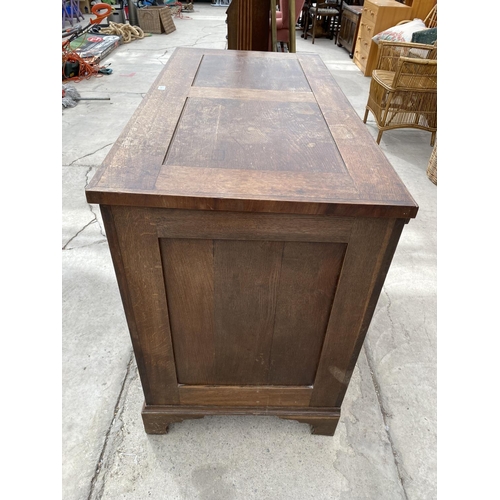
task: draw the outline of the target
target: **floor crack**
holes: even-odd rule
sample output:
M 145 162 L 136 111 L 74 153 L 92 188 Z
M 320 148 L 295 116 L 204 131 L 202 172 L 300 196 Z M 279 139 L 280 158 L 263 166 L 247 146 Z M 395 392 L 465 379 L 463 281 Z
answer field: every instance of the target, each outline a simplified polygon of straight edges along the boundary
M 102 449 L 98 460 L 94 474 L 91 480 L 90 491 L 87 500 L 99 500 L 102 496 L 104 485 L 104 478 L 101 479 L 101 474 L 108 464 L 109 459 L 112 454 L 109 450 L 112 446 L 113 436 L 116 436 L 117 430 L 115 427 L 123 411 L 123 403 L 128 390 L 132 377 L 134 362 L 134 354 L 132 350 L 127 365 L 126 370 L 115 406 L 113 414 L 113 418 L 107 430 Z
M 114 142 L 111 142 L 101 147 L 90 153 L 84 155 L 74 160 L 68 165 L 66 166 L 71 166 L 78 161 L 89 156 L 91 156 L 105 148 L 110 146 L 114 144 Z
M 399 456 L 394 444 L 390 431 L 389 423 L 388 421 L 391 415 L 384 407 L 381 394 L 380 386 L 377 378 L 375 374 L 374 365 L 375 365 L 372 354 L 366 341 L 363 346 L 374 386 L 377 399 L 383 419 L 384 426 L 394 459 L 396 468 L 403 492 L 405 500 L 408 500 L 408 496 L 405 488 L 403 470 L 402 464 L 400 462 Z
M 62 250 L 66 250 L 69 244 L 80 234 L 88 227 L 92 224 L 97 222 L 97 220 L 94 213 L 94 216 L 95 218 L 88 223 L 73 236 L 70 238 L 62 248 Z
M 94 208 L 92 204 L 89 204 L 90 210 L 93 215 L 95 220 L 98 224 L 99 226 L 99 230 L 102 236 L 107 239 L 105 232 L 102 227 L 97 216 L 97 212 L 94 212 Z M 89 179 L 89 175 L 92 170 L 92 167 L 89 167 L 86 173 L 86 182 L 85 189 L 88 185 L 90 180 Z
M 98 219 L 97 214 L 94 210 L 93 205 L 89 204 L 91 214 L 93 215 L 93 219 L 89 222 L 73 236 L 70 238 L 62 248 L 64 250 L 68 249 L 68 245 L 84 231 L 89 226 L 94 223 L 98 224 L 100 234 L 104 237 L 105 241 L 107 241 L 106 235 Z M 92 167 L 89 167 L 86 173 L 86 187 L 89 181 L 88 176 L 92 169 Z M 96 243 L 103 243 L 100 241 Z

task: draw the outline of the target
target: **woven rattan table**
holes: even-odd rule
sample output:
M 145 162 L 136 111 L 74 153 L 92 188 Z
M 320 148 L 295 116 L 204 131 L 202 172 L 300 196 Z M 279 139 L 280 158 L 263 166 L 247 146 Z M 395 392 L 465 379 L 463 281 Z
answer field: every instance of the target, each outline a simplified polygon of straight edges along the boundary
M 178 48 L 171 57 L 86 190 L 88 202 L 100 205 L 145 397 L 142 413 L 146 433 L 166 433 L 169 423 L 211 415 L 272 415 L 311 424 L 313 433 L 334 435 L 343 399 L 403 227 L 417 212 L 418 207 L 317 54 L 313 55 Z

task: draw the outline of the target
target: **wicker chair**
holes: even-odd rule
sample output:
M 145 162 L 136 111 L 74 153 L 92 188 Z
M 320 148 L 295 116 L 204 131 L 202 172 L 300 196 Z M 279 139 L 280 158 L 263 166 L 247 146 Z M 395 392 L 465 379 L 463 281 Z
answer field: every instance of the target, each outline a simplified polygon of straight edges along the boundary
M 437 45 L 432 45 L 398 42 L 380 41 L 379 46 L 379 56 L 376 69 L 372 73 L 369 95 L 363 120 L 365 124 L 370 110 L 374 116 L 379 130 L 377 140 L 379 144 L 384 131 L 399 128 L 414 128 L 431 131 L 431 146 L 434 146 L 437 127 Z

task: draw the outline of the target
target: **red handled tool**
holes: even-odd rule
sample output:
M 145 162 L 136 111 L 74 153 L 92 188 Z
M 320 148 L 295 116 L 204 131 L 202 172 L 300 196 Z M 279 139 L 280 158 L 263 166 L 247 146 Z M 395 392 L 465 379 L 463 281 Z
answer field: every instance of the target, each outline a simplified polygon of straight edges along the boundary
M 69 31 L 63 31 L 62 36 L 63 37 L 62 46 L 63 50 L 76 38 L 89 31 L 95 25 L 99 24 L 112 13 L 113 9 L 111 5 L 104 3 L 99 3 L 92 6 L 91 11 L 96 17 L 96 18 L 90 20 L 89 24 L 84 28 L 78 27 Z

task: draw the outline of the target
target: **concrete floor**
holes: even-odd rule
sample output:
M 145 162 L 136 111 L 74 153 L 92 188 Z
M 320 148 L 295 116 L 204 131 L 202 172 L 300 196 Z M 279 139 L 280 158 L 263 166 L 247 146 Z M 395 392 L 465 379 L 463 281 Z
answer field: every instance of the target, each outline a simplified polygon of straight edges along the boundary
M 412 130 L 386 131 L 379 145 L 420 206 L 418 216 L 405 227 L 342 408 L 342 415 L 335 437 L 312 436 L 307 425 L 271 417 L 208 417 L 172 425 L 168 435 L 154 436 L 144 434 L 140 413 L 143 398 L 99 208 L 86 203 L 84 189 L 176 46 L 186 46 L 225 49 L 226 39 L 225 8 L 216 8 L 205 2 L 196 2 L 194 10 L 174 20 L 177 30 L 169 35 L 156 35 L 120 46 L 104 60 L 113 70 L 113 74 L 76 83 L 81 96 L 109 96 L 111 101 L 84 101 L 62 113 L 63 237 L 63 326 L 62 499 L 67 500 L 123 499 L 208 500 L 250 499 L 297 500 L 313 499 L 428 500 L 436 498 L 436 188 L 427 177 L 426 170 L 431 151 L 429 133 Z M 360 117 L 364 114 L 370 79 L 363 76 L 346 52 L 327 39 L 304 40 L 297 34 L 297 52 L 318 52 Z M 377 130 L 371 116 L 366 126 L 375 138 Z

